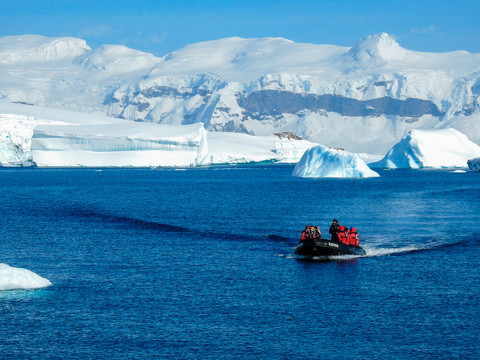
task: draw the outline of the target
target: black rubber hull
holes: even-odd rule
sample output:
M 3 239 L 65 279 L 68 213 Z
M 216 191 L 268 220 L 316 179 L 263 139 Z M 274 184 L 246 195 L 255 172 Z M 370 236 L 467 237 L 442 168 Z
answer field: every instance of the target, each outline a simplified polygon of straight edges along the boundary
M 308 240 L 302 243 L 296 247 L 294 251 L 296 255 L 312 257 L 322 257 L 335 256 L 350 255 L 361 256 L 366 254 L 365 250 L 360 247 L 351 246 L 341 243 L 324 239 L 316 240 Z

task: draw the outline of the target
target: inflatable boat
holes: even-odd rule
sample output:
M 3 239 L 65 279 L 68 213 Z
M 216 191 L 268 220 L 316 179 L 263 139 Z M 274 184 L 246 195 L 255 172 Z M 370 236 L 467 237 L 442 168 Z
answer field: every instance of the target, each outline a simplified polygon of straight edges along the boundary
M 343 243 L 322 238 L 316 238 L 314 239 L 308 239 L 303 241 L 296 247 L 294 252 L 296 255 L 308 257 L 320 257 L 339 256 L 346 255 L 361 256 L 366 254 L 365 250 L 359 246 L 347 245 Z

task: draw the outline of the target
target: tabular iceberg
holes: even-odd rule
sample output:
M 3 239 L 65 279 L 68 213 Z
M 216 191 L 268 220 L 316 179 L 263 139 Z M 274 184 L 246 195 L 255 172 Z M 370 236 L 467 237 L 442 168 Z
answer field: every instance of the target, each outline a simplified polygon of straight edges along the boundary
M 480 157 L 478 158 L 476 158 L 468 160 L 467 164 L 470 169 L 470 170 L 475 171 L 480 171 Z
M 37 126 L 34 131 L 31 148 L 34 162 L 40 167 L 74 167 L 78 166 L 93 167 L 126 167 L 175 166 L 184 167 L 202 165 L 206 160 L 208 152 L 206 137 L 206 131 L 201 123 L 182 126 L 177 126 L 149 123 L 130 122 L 121 124 L 83 125 L 49 125 Z
M 480 147 L 468 139 L 466 135 L 452 128 L 448 129 L 436 130 L 412 130 L 405 134 L 400 141 L 394 146 L 390 150 L 383 159 L 369 165 L 373 167 L 398 168 L 460 168 L 467 167 L 467 160 L 480 155 Z
M 17 268 L 9 266 L 10 265 L 0 263 L 0 290 L 28 289 L 34 289 L 46 287 L 53 285 L 49 280 L 44 278 L 29 270 L 21 268 Z
M 241 133 L 213 132 L 207 133 L 200 122 L 189 125 L 170 125 L 145 122 L 136 122 L 93 114 L 17 104 L 0 103 L 0 166 L 32 166 L 34 162 L 37 166 L 67 167 L 76 166 L 101 167 L 128 167 L 173 166 L 184 167 L 213 164 L 261 162 L 268 161 L 273 162 L 298 163 L 305 150 L 317 145 L 288 133 L 278 133 L 267 136 L 255 136 Z
M 298 162 L 306 150 L 316 145 L 308 141 L 283 138 L 275 135 L 265 136 L 256 136 L 239 133 L 215 132 L 211 132 L 207 134 L 210 160 L 212 164 L 234 164 L 261 162 L 294 163 Z
M 292 175 L 299 177 L 312 177 L 317 178 L 321 177 L 336 178 L 356 178 L 379 177 L 379 174 L 369 168 L 358 154 L 351 153 L 341 150 L 334 149 L 319 145 L 306 151 L 294 169 Z

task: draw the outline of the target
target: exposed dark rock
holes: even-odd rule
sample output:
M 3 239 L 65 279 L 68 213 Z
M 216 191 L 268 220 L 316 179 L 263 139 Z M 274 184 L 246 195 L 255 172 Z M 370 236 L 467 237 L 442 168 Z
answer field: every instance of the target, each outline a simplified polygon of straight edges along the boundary
M 390 82 L 386 81 L 378 81 L 376 82 L 372 85 L 378 86 L 382 86 L 386 87 Z
M 147 102 L 143 103 L 140 103 L 138 104 L 138 108 L 137 108 L 139 112 L 141 112 L 147 109 L 147 108 L 151 105 Z
M 141 94 L 147 98 L 153 98 L 170 97 L 186 99 L 195 95 L 199 95 L 204 97 L 212 93 L 209 91 L 204 89 L 196 88 L 186 88 L 180 89 L 164 86 L 156 86 L 141 90 L 139 93 L 134 94 L 134 96 Z
M 443 115 L 431 101 L 411 98 L 404 100 L 399 100 L 388 97 L 362 101 L 350 98 L 334 95 L 327 94 L 323 95 L 303 94 L 299 94 L 285 91 L 265 90 L 250 93 L 245 96 L 238 95 L 237 100 L 240 106 L 244 108 L 249 116 L 253 118 L 258 118 L 262 116 L 269 115 L 273 116 L 285 113 L 289 113 L 294 114 L 302 110 L 316 111 L 321 110 L 338 113 L 345 116 L 369 116 L 392 115 L 407 117 L 419 117 L 426 114 L 437 116 Z
M 281 139 L 298 140 L 303 140 L 303 138 L 291 132 L 282 132 L 280 133 L 275 133 L 273 134 Z
M 233 121 L 230 121 L 224 124 L 211 124 L 208 128 L 209 131 L 216 132 L 228 132 L 245 133 L 249 134 L 250 133 L 245 127 L 242 123 L 237 123 Z
M 480 158 L 475 158 L 467 161 L 467 164 L 470 169 L 470 170 L 475 171 L 480 171 Z

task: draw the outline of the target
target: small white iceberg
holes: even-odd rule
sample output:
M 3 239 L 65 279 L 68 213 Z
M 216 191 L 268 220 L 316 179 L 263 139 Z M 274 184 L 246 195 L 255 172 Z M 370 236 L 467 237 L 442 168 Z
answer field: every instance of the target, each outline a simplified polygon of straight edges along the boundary
M 369 168 L 358 154 L 351 153 L 341 150 L 334 149 L 320 145 L 307 150 L 295 167 L 291 176 L 301 177 L 320 178 L 358 178 L 379 177 L 379 174 Z
M 398 168 L 410 168 L 414 169 L 423 168 L 463 168 L 467 167 L 467 160 L 480 155 L 480 147 L 468 139 L 466 135 L 452 128 L 448 129 L 436 130 L 411 130 L 403 136 L 399 143 L 393 146 L 383 159 L 377 162 L 369 164 L 373 167 Z
M 48 280 L 27 269 L 19 268 L 12 267 L 6 264 L 0 263 L 0 290 L 33 289 L 44 288 L 52 285 L 52 283 Z

